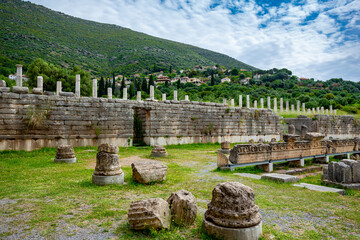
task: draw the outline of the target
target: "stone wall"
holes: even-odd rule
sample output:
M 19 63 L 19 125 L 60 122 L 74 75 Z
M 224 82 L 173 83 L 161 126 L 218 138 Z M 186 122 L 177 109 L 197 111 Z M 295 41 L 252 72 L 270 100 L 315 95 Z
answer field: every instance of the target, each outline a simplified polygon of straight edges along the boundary
M 233 142 L 246 142 L 253 138 L 256 142 L 261 138 L 267 142 L 274 138 L 280 141 L 280 130 L 279 117 L 270 110 L 260 110 L 229 107 L 222 104 L 181 101 L 136 101 L 115 99 L 37 95 L 33 94 L 21 94 L 6 92 L 0 92 L 0 150 L 31 150 L 43 147 L 55 147 L 61 144 L 70 144 L 74 146 L 95 146 L 105 142 L 113 143 L 119 146 L 127 146 L 132 145 L 134 134 L 134 112 L 137 112 L 143 128 L 143 140 L 150 145 L 163 144 L 161 145 L 208 142 L 219 142 L 227 140 Z
M 354 116 L 348 115 L 341 116 L 329 115 L 323 115 L 317 114 L 313 118 L 309 118 L 305 116 L 299 116 L 296 118 L 292 118 L 284 119 L 284 122 L 294 125 L 298 134 L 301 132 L 301 126 L 304 125 L 308 127 L 308 132 L 317 132 L 325 134 L 325 139 L 328 139 L 330 137 L 342 139 L 360 137 L 360 121 L 355 119 L 354 120 Z

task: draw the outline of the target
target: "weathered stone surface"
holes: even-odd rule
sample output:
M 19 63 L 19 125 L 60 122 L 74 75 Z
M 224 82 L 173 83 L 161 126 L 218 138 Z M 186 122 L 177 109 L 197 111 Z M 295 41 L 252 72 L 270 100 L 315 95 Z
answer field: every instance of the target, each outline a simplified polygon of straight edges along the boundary
M 288 134 L 293 135 L 295 134 L 295 126 L 292 124 L 291 123 L 288 127 Z
M 299 135 L 289 134 L 284 134 L 283 136 L 283 140 L 286 142 L 295 142 L 298 138 L 299 140 Z
M 306 135 L 308 131 L 308 127 L 306 125 L 302 125 L 301 128 L 301 138 L 305 138 Z
M 322 140 L 325 136 L 326 135 L 321 133 L 315 132 L 307 132 L 305 135 L 304 139 L 310 141 L 318 141 Z
M 254 226 L 259 224 L 261 220 L 261 215 L 260 215 L 258 206 L 254 202 L 255 198 L 254 195 L 254 191 L 249 187 L 242 184 L 238 182 L 226 182 L 218 184 L 213 190 L 212 193 L 212 200 L 208 205 L 208 209 L 205 213 L 205 219 L 210 222 L 214 223 L 215 225 L 224 227 L 229 228 L 246 228 Z
M 57 148 L 57 152 L 54 161 L 56 163 L 62 162 L 67 163 L 72 163 L 76 162 L 76 159 L 75 154 L 73 150 L 73 147 L 69 145 L 61 145 Z
M 356 161 L 352 166 L 353 179 L 353 183 L 360 183 L 360 161 Z
M 171 212 L 172 220 L 178 225 L 191 225 L 195 220 L 197 212 L 197 208 L 196 199 L 189 191 L 184 190 L 180 190 L 176 192 L 171 194 L 167 201 L 169 203 Z
M 331 181 L 336 182 L 335 175 L 335 166 L 336 162 L 330 162 L 328 165 L 328 180 Z
M 144 160 L 146 161 L 138 161 L 131 164 L 132 170 L 133 175 L 132 176 L 134 181 L 145 184 L 157 181 L 164 181 L 166 178 L 167 170 L 167 166 L 160 163 L 161 162 L 153 161 L 148 161 Z
M 122 172 L 121 174 L 108 176 L 98 175 L 93 174 L 92 177 L 92 183 L 100 186 L 109 185 L 122 185 L 124 182 L 124 173 Z
M 149 199 L 137 201 L 132 202 L 129 209 L 128 214 L 128 218 L 131 229 L 138 230 L 151 229 L 155 229 L 170 228 L 170 221 L 171 217 L 169 205 L 165 200 L 158 198 L 153 199 Z
M 29 93 L 29 91 L 28 87 L 13 86 L 12 91 L 14 93 L 25 94 Z
M 294 186 L 299 187 L 305 188 L 316 191 L 325 192 L 333 192 L 338 193 L 342 195 L 345 195 L 345 190 L 336 188 L 332 188 L 318 185 L 304 183 L 300 183 L 298 184 L 294 184 Z
M 159 145 L 155 145 L 152 150 L 151 155 L 153 157 L 165 157 L 169 154 L 166 151 L 165 147 Z
M 116 146 L 112 144 L 106 143 L 101 144 L 98 148 L 98 152 L 104 152 L 113 154 L 117 154 L 119 152 L 119 148 Z
M 223 167 L 228 165 L 229 161 L 229 156 L 225 154 L 224 154 L 222 149 L 220 149 L 218 150 L 217 159 L 217 167 Z
M 0 80 L 0 87 L 6 87 L 6 83 L 5 80 Z
M 57 93 L 49 91 L 44 91 L 44 95 L 53 96 Z
M 0 87 L 0 92 L 10 92 L 10 88 L 8 87 Z
M 117 154 L 113 154 L 105 152 L 98 152 L 96 158 L 96 165 L 95 169 L 94 174 L 95 175 L 109 176 L 118 175 L 122 173 L 119 156 Z
M 75 97 L 75 93 L 71 92 L 60 92 L 59 94 L 60 96 L 69 97 Z
M 276 143 L 277 142 L 276 138 L 272 138 L 270 142 L 272 143 Z
M 261 175 L 246 173 L 234 173 L 234 175 L 237 175 L 241 177 L 246 177 L 254 179 L 261 179 Z
M 335 164 L 335 178 L 336 182 L 343 183 L 351 183 L 352 177 L 351 171 L 351 167 L 342 162 L 339 162 Z
M 32 94 L 39 94 L 39 95 L 43 94 L 43 92 L 41 88 L 33 88 L 32 90 Z
M 221 143 L 221 149 L 230 149 L 230 142 L 229 141 L 225 141 Z
M 216 239 L 229 240 L 241 239 L 242 240 L 257 240 L 261 237 L 262 233 L 262 222 L 254 226 L 246 228 L 232 228 L 224 227 L 216 225 L 210 221 L 207 221 L 204 216 L 203 221 L 203 227 L 206 233 Z
M 261 177 L 261 179 L 266 179 L 270 180 L 277 181 L 285 183 L 290 182 L 298 182 L 300 179 L 298 177 L 290 175 L 285 174 L 271 173 L 266 173 L 268 174 L 263 174 Z
M 262 138 L 261 137 L 258 141 L 259 145 L 260 144 L 264 143 L 264 139 Z
M 251 139 L 247 142 L 250 144 L 254 144 L 254 140 L 252 139 Z

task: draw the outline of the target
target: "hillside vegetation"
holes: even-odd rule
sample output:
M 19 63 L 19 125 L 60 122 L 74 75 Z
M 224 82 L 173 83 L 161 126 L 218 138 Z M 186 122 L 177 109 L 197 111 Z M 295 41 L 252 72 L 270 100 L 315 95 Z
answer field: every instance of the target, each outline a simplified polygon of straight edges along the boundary
M 68 68 L 76 65 L 83 69 L 88 70 L 97 76 L 102 74 L 117 73 L 128 74 L 149 69 L 155 66 L 166 68 L 172 67 L 177 69 L 192 67 L 196 65 L 204 65 L 211 66 L 217 64 L 230 68 L 244 68 L 250 70 L 254 68 L 228 56 L 211 51 L 188 45 L 154 37 L 115 25 L 105 24 L 85 20 L 69 16 L 62 13 L 53 11 L 42 6 L 19 0 L 0 0 L 0 53 L 14 60 L 29 63 L 38 57 L 50 62 Z

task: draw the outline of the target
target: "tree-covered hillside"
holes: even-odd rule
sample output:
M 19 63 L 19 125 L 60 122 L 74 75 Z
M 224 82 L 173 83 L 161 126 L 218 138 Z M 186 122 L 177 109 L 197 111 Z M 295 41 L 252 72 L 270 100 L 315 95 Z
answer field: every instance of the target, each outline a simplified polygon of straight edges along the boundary
M 178 69 L 192 67 L 196 65 L 205 65 L 209 66 L 217 64 L 230 68 L 244 68 L 250 70 L 254 68 L 228 56 L 211 51 L 188 45 L 154 37 L 115 25 L 105 24 L 84 20 L 53 11 L 42 6 L 19 0 L 0 0 L 0 54 L 4 55 L 13 60 L 22 61 L 28 64 L 36 58 L 41 58 L 47 61 L 67 68 L 77 66 L 90 71 L 94 75 L 108 74 L 113 72 L 127 74 L 149 69 L 154 66 L 167 68 L 171 66 Z

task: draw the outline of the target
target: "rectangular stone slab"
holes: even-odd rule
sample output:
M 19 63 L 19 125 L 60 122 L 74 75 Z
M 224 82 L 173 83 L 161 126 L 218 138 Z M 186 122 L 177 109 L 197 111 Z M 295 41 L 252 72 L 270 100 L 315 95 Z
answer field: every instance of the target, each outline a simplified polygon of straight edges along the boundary
M 300 184 L 295 184 L 292 186 L 300 187 L 304 187 L 311 190 L 323 192 L 333 192 L 338 193 L 342 195 L 345 195 L 345 190 L 343 189 L 332 188 L 318 185 L 303 183 L 298 183 Z
M 298 177 L 290 175 L 285 174 L 271 173 L 266 173 L 268 174 L 263 174 L 261 177 L 261 179 L 266 179 L 270 180 L 277 181 L 285 183 L 290 182 L 298 182 L 300 179 Z
M 238 175 L 238 176 L 251 178 L 256 179 L 261 179 L 261 176 L 259 175 L 247 173 L 234 173 L 234 175 Z

